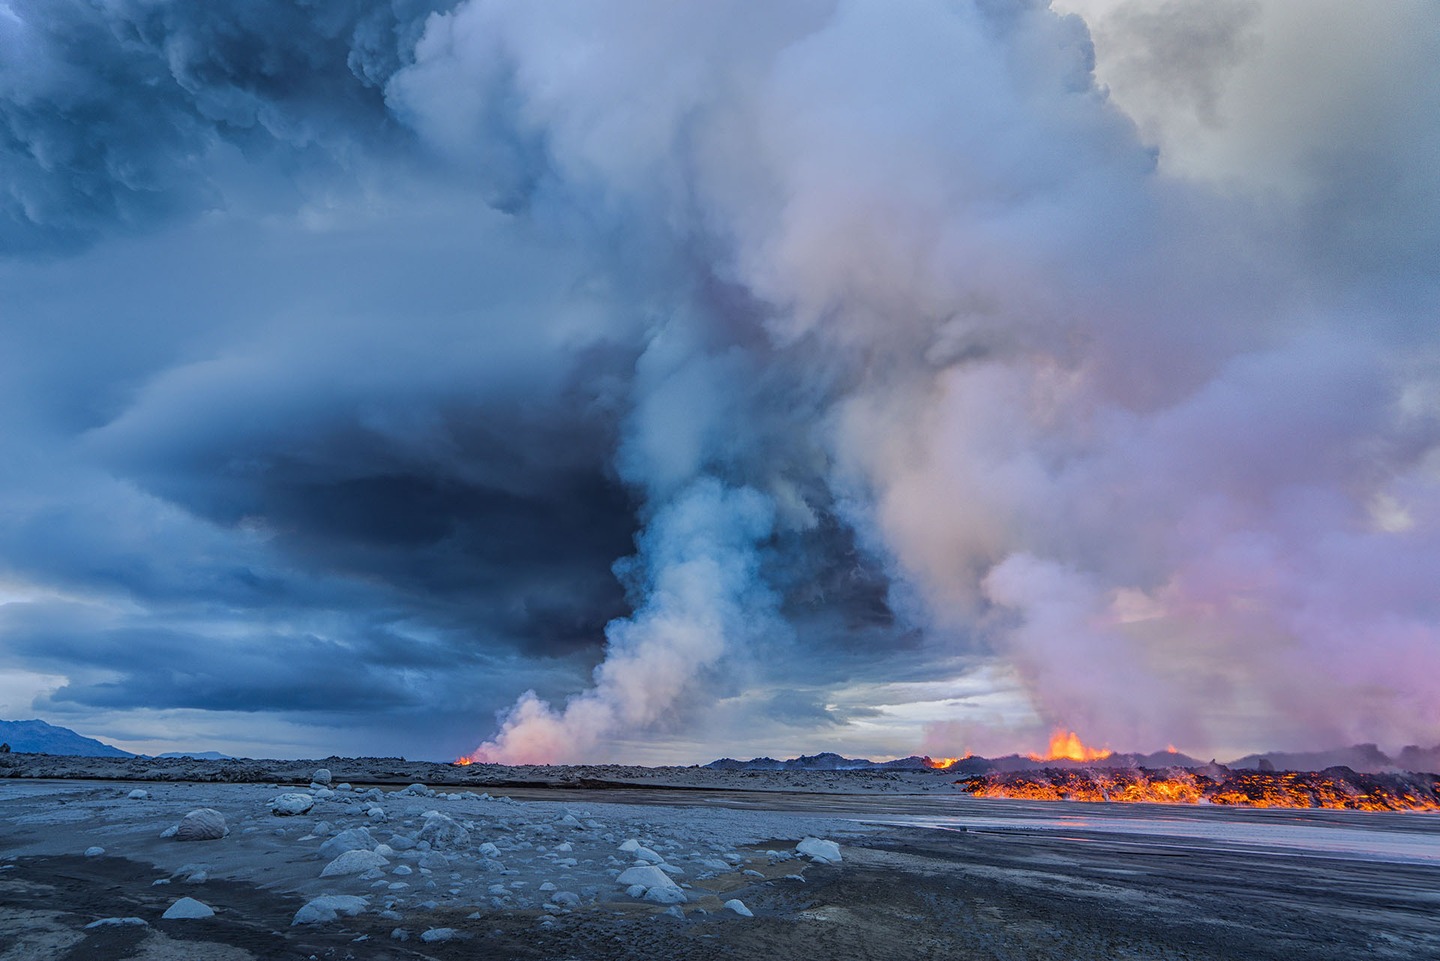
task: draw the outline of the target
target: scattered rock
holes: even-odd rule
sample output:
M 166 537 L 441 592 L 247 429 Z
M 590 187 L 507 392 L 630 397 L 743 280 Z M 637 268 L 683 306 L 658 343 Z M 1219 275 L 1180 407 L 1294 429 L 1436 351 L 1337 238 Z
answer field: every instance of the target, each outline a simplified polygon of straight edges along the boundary
M 142 789 L 134 789 L 128 793 L 127 798 L 133 800 L 139 800 L 149 798 L 149 792 Z
M 664 872 L 655 866 L 646 865 L 632 867 L 622 872 L 615 881 L 622 886 L 644 888 L 642 899 L 667 905 L 687 902 L 687 897 L 682 889 Z
M 731 899 L 723 903 L 723 908 L 729 910 L 742 917 L 750 918 L 754 917 L 753 913 L 740 899 Z
M 215 913 L 211 907 L 195 899 L 188 897 L 183 897 L 173 903 L 163 914 L 162 918 L 167 920 L 184 919 L 197 919 L 213 917 Z
M 421 935 L 421 940 L 428 943 L 433 942 L 449 941 L 453 939 L 457 933 L 454 928 L 433 928 L 425 930 Z
M 230 833 L 224 817 L 219 811 L 208 808 L 202 808 L 191 811 L 185 815 L 177 826 L 173 837 L 178 841 L 195 841 L 223 839 Z
M 464 846 L 470 842 L 470 834 L 466 829 L 447 815 L 432 811 L 424 813 L 425 822 L 418 835 L 419 842 L 427 842 L 433 846 Z
M 294 816 L 307 813 L 314 805 L 315 799 L 312 795 L 304 793 L 284 793 L 271 800 L 271 812 L 278 816 Z
M 329 863 L 321 872 L 321 878 L 357 874 L 387 866 L 391 863 L 387 858 L 372 851 L 360 850 L 349 850 L 341 854 Z
M 842 859 L 838 844 L 832 841 L 806 837 L 796 847 L 796 852 L 801 855 L 809 857 L 814 861 L 821 863 L 840 863 Z
M 631 853 L 635 859 L 646 863 L 659 865 L 665 863 L 665 858 L 650 848 L 642 847 L 638 847 Z
M 84 850 L 84 856 L 89 857 L 97 857 L 105 854 L 105 848 L 98 846 L 91 846 Z
M 339 915 L 353 916 L 362 912 L 368 905 L 368 900 L 363 897 L 343 895 L 325 895 L 313 899 L 298 910 L 291 925 L 325 923 L 336 920 Z
M 101 927 L 116 926 L 148 926 L 148 922 L 141 918 L 135 917 L 110 917 L 100 919 L 85 925 L 85 929 L 92 929 Z
M 329 786 L 332 782 L 332 774 L 330 770 L 325 768 L 321 768 L 316 770 L 312 776 L 312 783 L 325 786 Z
M 363 850 L 370 851 L 378 846 L 377 841 L 366 827 L 348 829 L 343 831 L 321 844 L 319 848 L 320 857 L 334 858 L 347 851 L 356 850 Z

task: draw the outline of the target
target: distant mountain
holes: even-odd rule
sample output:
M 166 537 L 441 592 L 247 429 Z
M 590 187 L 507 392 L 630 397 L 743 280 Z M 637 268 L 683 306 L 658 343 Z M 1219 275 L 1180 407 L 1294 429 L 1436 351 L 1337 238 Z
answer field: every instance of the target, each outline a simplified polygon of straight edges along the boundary
M 234 760 L 233 756 L 214 751 L 203 751 L 201 752 L 168 752 L 156 755 L 157 758 L 168 759 L 218 760 Z
M 76 756 L 103 757 L 132 757 L 132 754 L 97 740 L 85 737 L 67 728 L 51 725 L 40 720 L 12 721 L 0 721 L 0 743 L 8 744 L 13 752 Z
M 1373 744 L 1362 744 L 1325 751 L 1305 752 L 1272 752 L 1248 755 L 1224 765 L 1203 761 L 1179 752 L 1117 753 L 1100 760 L 1078 761 L 1063 759 L 1037 760 L 1023 754 L 992 758 L 972 756 L 960 760 L 943 769 L 958 776 L 1056 769 L 1148 769 L 1182 768 L 1200 770 L 1320 771 L 1341 765 L 1357 772 L 1376 774 L 1401 770 L 1419 773 L 1440 771 L 1440 744 L 1433 748 L 1406 747 L 1393 759 Z M 930 758 L 917 756 L 882 762 L 827 753 L 782 760 L 766 757 L 743 760 L 723 758 L 703 766 L 719 770 L 759 771 L 923 770 L 933 767 Z
M 724 758 L 703 765 L 707 769 L 726 770 L 773 771 L 880 770 L 907 769 L 913 770 L 929 769 L 929 758 L 914 756 L 890 761 L 878 762 L 861 758 L 847 758 L 831 752 L 823 752 L 816 755 L 781 760 L 765 757 L 743 760 Z
M 1393 758 L 1383 752 L 1374 744 L 1358 744 L 1347 747 L 1311 752 L 1273 752 L 1249 755 L 1229 763 L 1229 767 L 1239 769 L 1290 771 L 1317 771 L 1336 766 L 1345 766 L 1356 772 L 1379 773 L 1400 770 L 1420 773 L 1440 771 L 1440 745 L 1430 748 L 1423 748 L 1413 745 L 1405 747 Z

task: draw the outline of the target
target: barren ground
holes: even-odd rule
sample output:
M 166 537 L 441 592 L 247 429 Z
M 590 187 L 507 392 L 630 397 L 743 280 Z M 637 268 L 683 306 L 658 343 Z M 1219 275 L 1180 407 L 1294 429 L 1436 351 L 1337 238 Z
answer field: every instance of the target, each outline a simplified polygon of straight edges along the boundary
M 55 959 L 449 958 L 600 959 L 660 958 L 1259 959 L 1440 958 L 1440 819 L 1433 816 L 981 801 L 953 795 L 944 776 L 783 775 L 766 779 L 705 772 L 703 785 L 659 773 L 617 776 L 618 769 L 532 769 L 528 772 L 454 769 L 455 789 L 429 778 L 434 793 L 398 790 L 421 771 L 407 763 L 249 762 L 281 777 L 255 782 L 0 778 L 0 961 Z M 468 839 L 430 850 L 393 850 L 377 873 L 322 878 L 321 842 L 363 824 L 380 844 L 418 834 L 433 809 L 468 827 Z M 613 878 L 632 861 L 618 846 L 632 837 L 659 854 L 687 887 L 682 918 L 628 894 Z M 308 791 L 309 775 L 322 763 L 353 785 L 294 818 L 272 815 L 269 800 L 286 790 Z M 222 811 L 231 833 L 219 841 L 178 842 L 158 835 L 196 806 Z M 364 896 L 365 911 L 324 925 L 290 923 L 307 899 L 328 894 Z M 805 835 L 836 840 L 844 855 L 841 864 L 813 863 L 792 853 Z M 159 916 L 181 895 L 214 907 L 214 918 L 165 921 Z M 190 767 L 164 773 L 214 779 L 225 762 L 182 762 Z M 60 758 L 65 770 L 115 778 L 113 766 Z M 378 802 L 358 774 L 386 773 Z M 145 925 L 85 927 L 98 919 L 140 917 Z M 729 898 L 740 898 L 756 917 L 743 918 L 721 907 Z M 423 931 L 454 928 L 450 941 L 422 942 Z M 578 896 L 574 905 L 549 900 L 565 890 Z M 479 852 L 489 841 L 499 857 Z

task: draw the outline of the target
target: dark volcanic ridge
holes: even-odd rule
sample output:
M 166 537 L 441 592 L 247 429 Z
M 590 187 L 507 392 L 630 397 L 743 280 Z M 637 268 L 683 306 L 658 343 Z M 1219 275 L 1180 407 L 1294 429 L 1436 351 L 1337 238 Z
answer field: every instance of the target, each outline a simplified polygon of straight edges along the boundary
M 1426 749 L 1411 744 L 1392 757 L 1373 744 L 1361 744 L 1315 752 L 1272 752 L 1252 754 L 1222 764 L 1214 759 L 1204 761 L 1176 751 L 1113 753 L 1101 759 L 1039 758 L 1017 754 L 991 758 L 972 756 L 956 759 L 935 759 L 928 756 L 914 756 L 888 761 L 848 758 L 830 752 L 782 760 L 765 757 L 743 760 L 723 758 L 703 766 L 707 769 L 733 771 L 854 771 L 877 770 L 944 770 L 957 775 L 1057 770 L 1225 769 L 1235 771 L 1318 771 L 1341 766 L 1360 773 L 1378 774 L 1408 772 L 1424 773 L 1440 770 L 1440 745 Z

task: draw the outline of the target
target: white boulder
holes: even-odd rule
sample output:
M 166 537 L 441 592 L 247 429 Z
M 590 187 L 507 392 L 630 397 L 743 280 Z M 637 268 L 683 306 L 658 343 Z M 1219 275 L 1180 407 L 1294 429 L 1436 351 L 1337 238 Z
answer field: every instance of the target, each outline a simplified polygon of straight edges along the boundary
M 343 895 L 328 895 L 315 898 L 308 902 L 298 910 L 292 921 L 292 925 L 324 923 L 336 920 L 339 915 L 353 916 L 362 912 L 368 905 L 367 899 L 363 897 Z
M 128 793 L 127 798 L 133 800 L 139 800 L 149 798 L 149 792 L 142 789 L 134 789 Z
M 320 857 L 333 858 L 347 851 L 356 850 L 373 850 L 378 843 L 367 828 L 362 827 L 345 830 L 324 842 L 319 847 Z
M 372 851 L 360 850 L 350 850 L 341 854 L 329 863 L 321 872 L 321 877 L 343 876 L 363 873 L 370 870 L 388 866 L 390 862 L 387 858 Z
M 278 816 L 294 816 L 307 813 L 314 806 L 315 800 L 312 795 L 305 793 L 286 793 L 273 798 L 271 802 L 271 812 Z
M 212 917 L 215 913 L 211 907 L 195 899 L 188 897 L 182 897 L 171 905 L 163 914 L 162 918 L 167 920 L 184 919 L 198 919 Z
M 633 857 L 638 861 L 657 865 L 665 863 L 665 858 L 653 850 L 642 846 L 637 848 L 631 852 Z
M 433 847 L 462 846 L 469 844 L 470 836 L 468 830 L 448 816 L 435 811 L 424 813 L 425 821 L 417 836 L 418 840 L 429 842 Z
M 179 841 L 222 840 L 229 832 L 224 816 L 218 811 L 208 808 L 203 808 L 189 811 L 176 827 L 174 838 Z
M 753 913 L 740 899 L 731 899 L 723 903 L 723 909 L 731 911 L 739 916 L 749 918 L 754 917 Z
M 325 768 L 320 768 L 315 771 L 311 778 L 312 783 L 327 786 L 332 783 L 332 774 L 330 770 Z
M 666 873 L 650 864 L 628 868 L 615 879 L 617 883 L 632 890 L 638 887 L 644 889 L 643 899 L 657 903 L 668 904 L 684 903 L 687 899 L 683 890 Z
M 806 837 L 796 847 L 796 852 L 802 856 L 806 856 L 819 863 L 838 863 L 842 861 L 839 845 L 832 841 L 819 839 L 812 837 Z
M 84 856 L 89 857 L 97 857 L 105 854 L 105 848 L 98 846 L 90 846 L 84 852 Z

